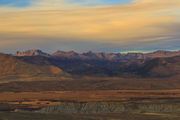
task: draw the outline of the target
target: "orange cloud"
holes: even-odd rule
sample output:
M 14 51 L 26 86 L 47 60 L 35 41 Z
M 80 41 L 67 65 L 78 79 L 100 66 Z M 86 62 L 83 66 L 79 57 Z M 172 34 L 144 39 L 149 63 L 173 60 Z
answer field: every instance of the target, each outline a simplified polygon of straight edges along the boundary
M 137 0 L 130 4 L 125 5 L 121 5 L 101 7 L 89 7 L 85 8 L 81 6 L 76 6 L 69 4 L 64 0 L 57 2 L 60 0 L 54 0 L 53 2 L 49 0 L 42 0 L 45 2 L 37 2 L 35 6 L 31 8 L 28 8 L 25 10 L 9 11 L 3 7 L 4 11 L 0 12 L 0 34 L 15 36 L 32 37 L 36 37 L 41 36 L 51 38 L 66 38 L 72 40 L 79 40 L 86 41 L 92 40 L 102 42 L 112 43 L 127 44 L 136 41 L 144 41 L 150 42 L 154 39 L 165 37 L 173 37 L 175 31 L 171 31 L 171 29 L 165 29 L 166 26 L 175 26 L 179 23 L 178 19 L 180 16 L 177 12 L 177 10 L 180 10 L 180 0 Z M 64 9 L 63 5 L 68 7 L 68 9 Z M 59 3 L 63 7 L 58 8 Z

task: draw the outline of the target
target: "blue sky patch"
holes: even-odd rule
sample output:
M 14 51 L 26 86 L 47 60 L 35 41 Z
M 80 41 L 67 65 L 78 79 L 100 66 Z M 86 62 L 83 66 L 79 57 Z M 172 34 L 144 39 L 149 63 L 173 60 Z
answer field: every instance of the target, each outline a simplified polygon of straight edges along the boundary
M 18 7 L 26 7 L 30 5 L 32 1 L 33 0 L 0 0 L 0 6 L 5 6 Z
M 88 6 L 104 5 L 110 5 L 123 4 L 127 4 L 131 2 L 133 0 L 65 0 L 65 2 L 68 2 L 70 4 L 76 4 Z M 36 2 L 36 0 L 0 0 L 0 7 L 3 6 L 18 7 L 27 7 L 31 5 L 32 5 L 33 2 Z M 43 0 L 42 1 L 43 3 Z

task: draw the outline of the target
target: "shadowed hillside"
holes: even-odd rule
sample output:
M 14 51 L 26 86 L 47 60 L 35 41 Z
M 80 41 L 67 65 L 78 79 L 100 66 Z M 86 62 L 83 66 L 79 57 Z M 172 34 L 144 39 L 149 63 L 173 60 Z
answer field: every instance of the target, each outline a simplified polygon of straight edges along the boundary
M 89 52 L 80 54 L 73 51 L 68 52 L 58 51 L 48 56 L 44 56 L 47 54 L 39 50 L 35 51 L 33 49 L 31 54 L 29 51 L 21 53 L 20 57 L 18 52 L 17 57 L 17 58 L 23 61 L 31 64 L 40 65 L 51 65 L 56 66 L 63 69 L 64 71 L 73 75 L 86 76 L 119 76 L 124 77 L 128 76 L 155 77 L 170 77 L 178 75 L 180 70 L 179 64 L 180 62 L 180 52 L 178 51 L 171 52 L 167 51 L 155 51 L 157 52 L 142 54 L 144 53 L 129 53 L 125 54 L 117 53 L 97 53 Z
M 175 56 L 177 57 L 161 58 L 156 58 L 149 61 L 144 64 L 143 67 L 141 67 L 139 71 L 141 71 L 141 73 L 139 74 L 143 74 L 145 76 L 161 77 L 166 77 L 179 75 L 180 73 L 180 56 Z

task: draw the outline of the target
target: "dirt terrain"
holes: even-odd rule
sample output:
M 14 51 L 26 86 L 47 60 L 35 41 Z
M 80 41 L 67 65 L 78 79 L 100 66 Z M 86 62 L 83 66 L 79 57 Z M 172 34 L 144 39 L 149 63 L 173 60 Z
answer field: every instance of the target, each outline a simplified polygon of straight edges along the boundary
M 0 93 L 0 101 L 22 101 L 41 100 L 47 100 L 70 101 L 76 101 L 81 102 L 86 101 L 84 102 L 93 101 L 119 101 L 133 99 L 163 99 L 167 98 L 171 99 L 176 98 L 180 98 L 180 90 L 102 90 L 104 91 L 98 90 L 100 91 L 55 91 L 37 92 L 16 92 L 18 93 L 10 92 L 6 92 Z
M 23 79 L 17 81 L 13 80 L 4 80 L 7 82 L 3 82 L 3 80 L 0 80 L 3 83 L 0 83 L 0 92 L 32 92 L 53 91 L 78 91 L 105 90 L 167 90 L 180 89 L 180 76 L 173 77 L 169 78 L 139 78 L 131 76 L 129 77 L 86 77 L 76 76 L 78 77 L 68 78 L 54 78 L 44 77 L 44 81 L 39 78 Z
M 137 82 L 129 82 L 133 80 L 126 81 L 114 79 L 109 81 L 108 79 L 100 81 L 95 80 L 96 82 L 90 80 L 90 78 L 86 78 L 87 81 L 77 81 L 71 82 L 74 80 L 52 81 L 40 81 L 12 82 L 4 83 L 0 84 L 0 112 L 0 120 L 41 120 L 39 119 L 48 120 L 112 120 L 176 120 L 180 119 L 180 91 L 178 82 L 171 84 L 167 84 L 172 80 L 165 80 L 162 86 L 160 81 L 154 82 L 141 81 Z M 144 83 L 140 87 L 139 83 Z M 129 85 L 129 89 L 124 89 Z M 117 88 L 121 88 L 121 90 L 116 90 Z M 107 90 L 107 84 L 109 87 Z M 73 90 L 67 90 L 71 88 Z M 114 90 L 112 89 L 114 85 Z M 148 89 L 143 89 L 145 87 Z
M 148 113 L 150 114 L 144 113 L 146 114 L 140 113 L 126 113 L 102 114 L 75 114 L 55 113 L 46 114 L 38 113 L 12 113 L 6 112 L 4 113 L 0 113 L 0 119 L 3 120 L 43 120 L 41 119 L 46 120 L 176 120 L 180 119 L 180 116 L 177 114 L 176 113 L 172 114 L 167 114 L 169 113 L 163 114 L 159 113 L 155 114 Z

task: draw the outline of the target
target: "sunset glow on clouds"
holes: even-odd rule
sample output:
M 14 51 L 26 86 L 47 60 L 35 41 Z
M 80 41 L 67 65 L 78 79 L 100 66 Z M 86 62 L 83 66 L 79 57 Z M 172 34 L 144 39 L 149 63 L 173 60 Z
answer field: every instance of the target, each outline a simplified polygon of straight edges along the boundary
M 90 50 L 97 51 L 110 51 L 114 52 L 121 51 L 125 51 L 140 50 L 144 51 L 160 49 L 171 50 L 179 49 L 180 39 L 180 0 L 110 0 L 39 0 L 5 0 L 0 0 L 0 51 L 11 51 L 20 49 L 39 48 L 45 50 L 53 50 L 57 49 L 68 50 L 86 51 Z

